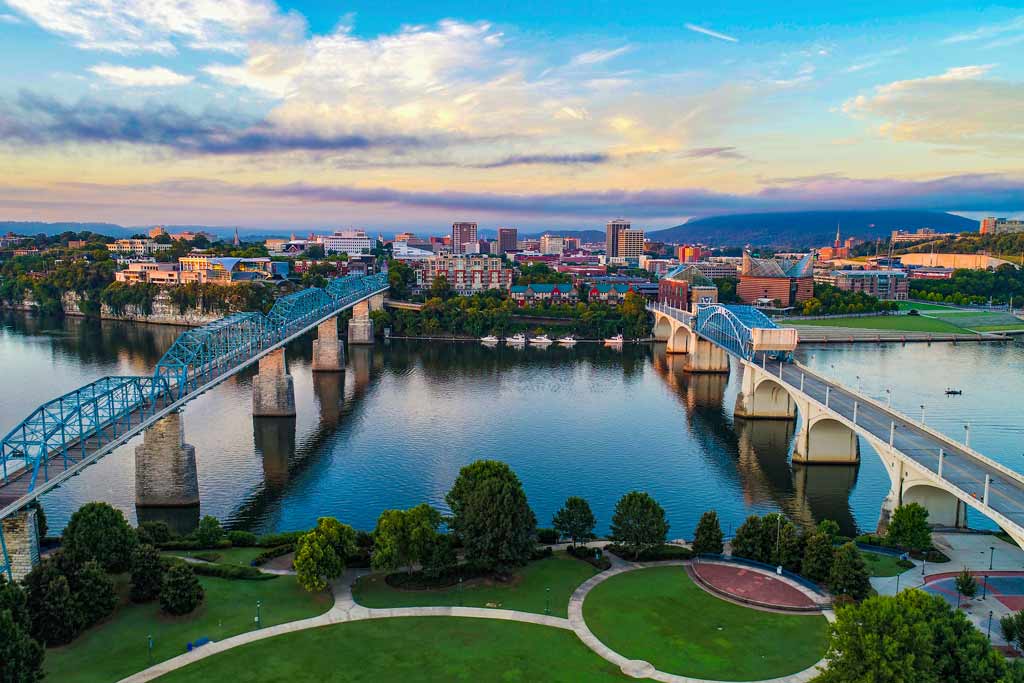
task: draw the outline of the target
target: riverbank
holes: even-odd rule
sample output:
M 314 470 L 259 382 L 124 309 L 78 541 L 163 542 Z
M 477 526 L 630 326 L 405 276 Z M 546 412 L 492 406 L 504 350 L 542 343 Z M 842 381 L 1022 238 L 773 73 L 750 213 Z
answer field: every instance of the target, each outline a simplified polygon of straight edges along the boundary
M 140 312 L 133 306 L 127 306 L 123 312 L 117 313 L 106 304 L 101 304 L 98 319 L 125 322 L 145 323 L 183 327 L 198 327 L 220 319 L 224 314 L 213 312 L 204 312 L 195 308 L 181 312 L 165 293 L 154 297 L 151 313 L 147 314 Z M 73 292 L 66 292 L 61 299 L 62 315 L 78 318 L 97 318 L 84 314 L 79 307 L 79 297 Z M 0 308 L 32 314 L 39 314 L 39 307 L 29 296 L 23 301 L 15 304 L 0 302 Z

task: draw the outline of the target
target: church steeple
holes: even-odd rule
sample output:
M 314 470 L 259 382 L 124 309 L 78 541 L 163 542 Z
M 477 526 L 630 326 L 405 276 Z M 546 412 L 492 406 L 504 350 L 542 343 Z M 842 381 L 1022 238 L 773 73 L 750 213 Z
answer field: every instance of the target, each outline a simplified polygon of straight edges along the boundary
M 841 224 L 837 223 L 837 230 L 834 245 L 836 249 L 840 248 L 841 243 L 840 230 L 840 225 Z
M 234 230 L 234 238 L 233 243 L 235 247 L 240 246 L 240 240 L 239 236 L 238 227 L 236 226 Z

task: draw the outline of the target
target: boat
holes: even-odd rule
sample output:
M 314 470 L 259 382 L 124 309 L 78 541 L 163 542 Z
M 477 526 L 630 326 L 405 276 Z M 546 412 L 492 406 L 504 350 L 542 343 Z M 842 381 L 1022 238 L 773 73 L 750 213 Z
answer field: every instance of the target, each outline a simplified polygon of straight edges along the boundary
M 558 344 L 570 346 L 576 344 L 577 342 L 576 338 L 570 335 L 558 339 L 557 342 Z
M 507 337 L 506 342 L 511 345 L 524 345 L 526 342 L 526 337 L 522 333 L 518 333 L 508 338 Z
M 946 388 L 945 393 L 947 396 L 958 395 L 962 395 L 963 391 L 959 389 Z
M 481 336 L 480 341 L 485 344 L 495 344 L 500 341 L 498 337 L 491 335 L 486 336 L 482 337 Z
M 619 345 L 623 344 L 623 337 L 620 333 L 612 337 L 604 339 L 604 343 L 607 345 Z
M 545 334 L 544 334 L 531 338 L 529 341 L 530 344 L 541 345 L 550 345 L 553 341 Z

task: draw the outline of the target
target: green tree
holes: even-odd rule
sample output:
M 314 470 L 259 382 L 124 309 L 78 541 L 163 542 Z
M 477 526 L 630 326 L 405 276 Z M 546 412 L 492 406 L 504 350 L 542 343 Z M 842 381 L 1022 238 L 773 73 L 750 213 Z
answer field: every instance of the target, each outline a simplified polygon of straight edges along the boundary
M 825 519 L 817 524 L 816 532 L 826 535 L 832 543 L 840 533 L 840 528 L 838 523 L 830 519 Z
M 441 517 L 439 512 L 425 503 L 408 510 L 385 510 L 379 517 L 374 534 L 374 551 L 372 562 L 374 567 L 380 569 L 395 569 L 400 566 L 406 566 L 411 573 L 415 562 L 424 564 L 429 554 L 433 552 Z
M 432 282 L 429 292 L 429 296 L 432 298 L 438 298 L 442 300 L 446 300 L 452 296 L 453 292 L 450 284 L 445 275 L 437 275 Z
M 560 536 L 570 538 L 574 547 L 577 542 L 586 543 L 594 538 L 594 529 L 596 521 L 588 502 L 583 498 L 575 496 L 569 496 L 561 509 L 556 512 L 552 519 L 552 526 L 558 532 Z
M 424 574 L 431 578 L 438 578 L 457 565 L 457 558 L 451 535 L 445 534 L 437 534 L 432 545 L 423 562 L 423 568 Z
M 452 528 L 464 545 L 466 559 L 500 571 L 525 564 L 529 559 L 535 544 L 536 518 L 531 510 L 519 479 L 506 463 L 492 460 L 480 460 L 463 467 L 446 499 L 453 512 Z
M 611 522 L 612 540 L 633 551 L 635 558 L 639 558 L 640 553 L 647 549 L 660 546 L 665 542 L 669 526 L 664 510 L 655 499 L 645 492 L 631 491 L 623 496 L 616 505 Z
M 130 597 L 133 602 L 148 602 L 158 597 L 162 586 L 165 569 L 159 553 L 152 545 L 140 545 L 133 553 L 131 569 L 131 584 Z
M 969 599 L 974 597 L 977 593 L 978 585 L 973 575 L 964 567 L 960 574 L 955 578 L 955 583 L 957 590 L 960 595 Z
M 711 510 L 703 513 L 694 532 L 694 539 L 692 548 L 695 554 L 711 554 L 715 555 L 722 554 L 724 549 L 723 536 L 718 516 L 716 511 Z
M 135 531 L 141 545 L 148 545 L 157 546 L 162 543 L 165 543 L 173 539 L 174 535 L 167 523 L 162 521 L 147 521 L 139 524 Z
M 31 621 L 24 590 L 16 584 L 7 581 L 6 575 L 0 573 L 0 681 L 7 683 L 35 683 L 42 680 L 44 651 L 42 645 L 31 636 Z
M 184 563 L 176 563 L 169 568 L 164 576 L 159 596 L 160 606 L 163 611 L 172 615 L 182 615 L 190 613 L 195 610 L 204 598 L 204 591 L 192 568 Z
M 131 554 L 137 544 L 136 534 L 120 511 L 103 502 L 94 502 L 84 505 L 72 515 L 63 535 L 64 552 L 76 563 L 81 564 L 94 558 L 108 571 L 114 573 L 126 571 L 130 565 Z
M 296 547 L 295 566 L 299 583 L 309 591 L 321 591 L 327 588 L 327 580 L 337 578 L 344 571 L 348 557 L 356 552 L 356 532 L 351 526 L 340 523 L 337 519 L 329 517 L 321 517 L 314 528 L 300 537 Z
M 910 503 L 896 508 L 892 515 L 887 532 L 887 539 L 894 545 L 916 551 L 926 550 L 932 546 L 931 530 L 928 524 L 929 511 L 917 503 Z
M 1024 611 L 1019 611 L 1001 618 L 1000 623 L 1001 629 L 1004 637 L 1007 642 L 1020 648 L 1024 647 Z
M 829 579 L 834 560 L 835 552 L 832 538 L 824 532 L 818 531 L 810 536 L 806 544 L 801 569 L 803 575 L 815 582 L 824 583 Z
M 402 261 L 392 259 L 388 263 L 388 268 L 389 296 L 394 299 L 399 300 L 406 300 L 410 298 L 412 288 L 415 284 L 416 280 L 416 275 L 414 270 L 407 264 Z
M 210 515 L 206 515 L 200 521 L 197 529 L 195 533 L 197 542 L 202 548 L 212 548 L 216 547 L 224 537 L 224 532 L 218 519 Z
M 76 603 L 78 604 L 84 627 L 88 627 L 98 622 L 112 613 L 117 603 L 117 597 L 113 582 L 97 561 L 91 560 L 78 567 L 70 581 Z
M 767 556 L 762 546 L 762 519 L 756 515 L 750 515 L 737 529 L 731 543 L 731 553 L 735 556 L 762 562 L 767 562 Z
M 789 571 L 798 572 L 803 551 L 802 546 L 802 541 L 799 530 L 782 513 L 771 513 L 763 517 L 761 528 L 762 539 L 760 544 L 765 562 L 778 566 L 782 566 Z
M 843 545 L 835 551 L 835 558 L 829 575 L 828 586 L 831 593 L 836 596 L 846 595 L 856 600 L 862 600 L 870 593 L 870 587 L 869 573 L 861 554 L 853 542 Z
M 82 628 L 83 618 L 68 581 L 53 559 L 44 559 L 24 579 L 27 609 L 30 617 L 31 634 L 34 639 L 47 646 L 63 645 L 74 639 Z

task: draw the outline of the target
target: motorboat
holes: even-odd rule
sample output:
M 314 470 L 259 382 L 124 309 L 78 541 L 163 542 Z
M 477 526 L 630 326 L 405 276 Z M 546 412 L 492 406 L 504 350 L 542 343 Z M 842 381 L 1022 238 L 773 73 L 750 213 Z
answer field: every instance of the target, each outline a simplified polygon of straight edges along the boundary
M 525 335 L 521 333 L 518 333 L 508 338 L 507 337 L 506 342 L 511 345 L 523 345 L 526 343 L 526 339 Z
M 944 391 L 947 396 L 958 395 L 962 395 L 963 391 L 959 389 L 948 388 Z
M 491 335 L 486 335 L 488 336 L 481 337 L 480 340 L 483 344 L 495 344 L 500 341 L 498 337 Z
M 529 343 L 537 345 L 550 345 L 553 341 L 545 334 L 544 334 L 534 337 L 529 340 Z
M 603 342 L 607 345 L 623 345 L 623 338 L 622 334 L 618 334 L 610 338 L 606 338 Z
M 577 342 L 576 338 L 570 335 L 558 339 L 557 342 L 559 344 L 568 346 L 575 345 Z

